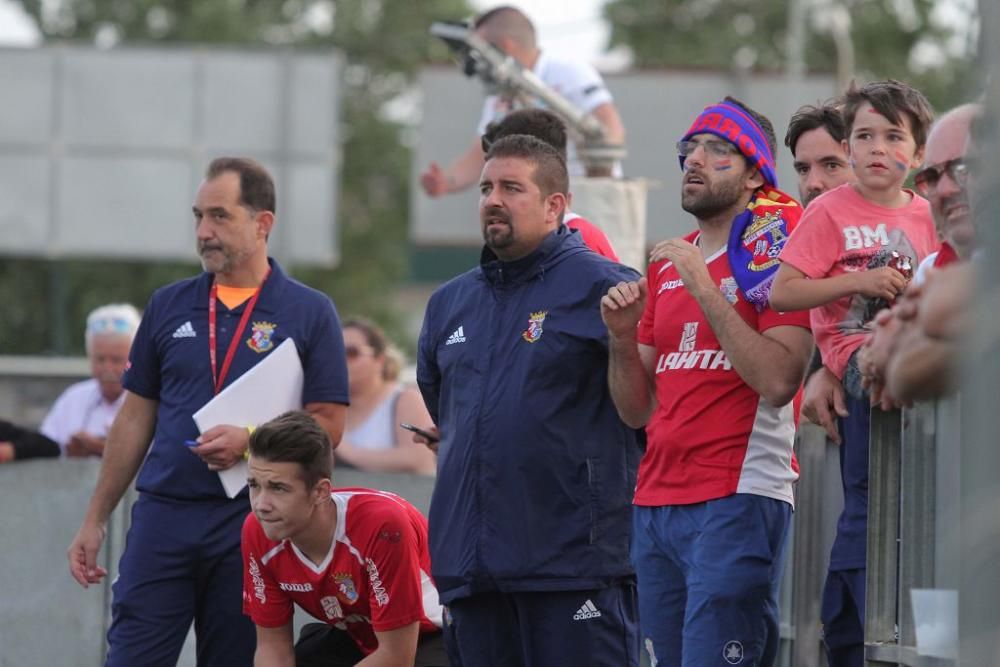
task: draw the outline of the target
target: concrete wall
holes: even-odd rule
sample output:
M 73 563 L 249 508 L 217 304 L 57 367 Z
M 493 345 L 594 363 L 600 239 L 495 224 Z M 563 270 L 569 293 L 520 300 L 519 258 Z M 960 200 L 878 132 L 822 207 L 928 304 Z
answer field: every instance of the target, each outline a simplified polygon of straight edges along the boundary
M 0 356 L 0 419 L 5 419 L 26 427 L 37 427 L 56 398 L 70 384 L 89 377 L 89 364 L 85 358 Z
M 12 667 L 26 665 L 97 665 L 103 663 L 105 631 L 110 600 L 110 583 L 83 591 L 68 573 L 66 551 L 77 530 L 88 498 L 96 482 L 99 463 L 95 461 L 45 459 L 0 466 L 0 487 L 3 491 L 3 509 L 0 513 L 0 532 L 4 537 L 4 547 L 0 553 L 0 667 Z M 123 542 L 126 513 L 124 503 L 109 520 L 108 537 L 99 562 L 114 573 Z

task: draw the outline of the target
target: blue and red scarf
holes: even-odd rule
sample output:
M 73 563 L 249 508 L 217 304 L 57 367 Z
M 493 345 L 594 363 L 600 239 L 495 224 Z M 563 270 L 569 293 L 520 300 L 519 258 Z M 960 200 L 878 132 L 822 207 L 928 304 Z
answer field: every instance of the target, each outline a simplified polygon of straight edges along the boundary
M 698 134 L 713 134 L 736 146 L 744 157 L 759 170 L 765 184 L 755 192 L 746 209 L 734 219 L 727 247 L 727 252 L 734 278 L 747 299 L 760 311 L 767 307 L 771 285 L 779 264 L 778 257 L 789 235 L 798 223 L 803 209 L 793 198 L 778 189 L 774 158 L 764 132 L 758 123 L 741 108 L 731 102 L 722 102 L 705 108 L 681 139 L 685 141 Z M 680 163 L 683 170 L 686 156 L 680 156 Z

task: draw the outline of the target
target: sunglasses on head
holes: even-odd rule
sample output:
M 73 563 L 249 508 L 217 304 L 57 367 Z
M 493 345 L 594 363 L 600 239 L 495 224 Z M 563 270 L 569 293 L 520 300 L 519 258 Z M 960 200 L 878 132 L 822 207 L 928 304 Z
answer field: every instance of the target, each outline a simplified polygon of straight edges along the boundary
M 93 334 L 112 333 L 129 333 L 132 327 L 132 323 L 123 318 L 115 317 L 109 318 L 102 318 L 89 323 L 88 328 L 89 333 Z

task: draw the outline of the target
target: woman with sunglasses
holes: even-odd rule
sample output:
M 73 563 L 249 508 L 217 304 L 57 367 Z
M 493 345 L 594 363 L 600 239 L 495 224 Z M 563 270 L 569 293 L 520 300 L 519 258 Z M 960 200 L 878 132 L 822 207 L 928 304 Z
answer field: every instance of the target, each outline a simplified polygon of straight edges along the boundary
M 398 380 L 402 357 L 376 324 L 361 318 L 352 318 L 342 324 L 349 379 L 350 400 L 343 437 L 334 453 L 337 464 L 374 472 L 402 472 L 431 475 L 436 472 L 436 458 L 433 452 L 423 445 L 414 443 L 412 433 L 399 426 L 401 422 L 429 428 L 432 423 L 417 387 L 402 385 Z

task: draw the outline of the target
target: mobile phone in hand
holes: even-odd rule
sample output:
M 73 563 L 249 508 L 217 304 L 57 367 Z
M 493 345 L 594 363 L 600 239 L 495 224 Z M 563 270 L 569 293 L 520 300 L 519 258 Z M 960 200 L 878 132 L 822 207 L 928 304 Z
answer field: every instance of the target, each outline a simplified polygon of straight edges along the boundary
M 425 430 L 408 423 L 400 423 L 400 426 L 405 429 L 417 434 L 425 438 L 430 442 L 433 443 L 439 442 L 440 438 L 437 436 Z

